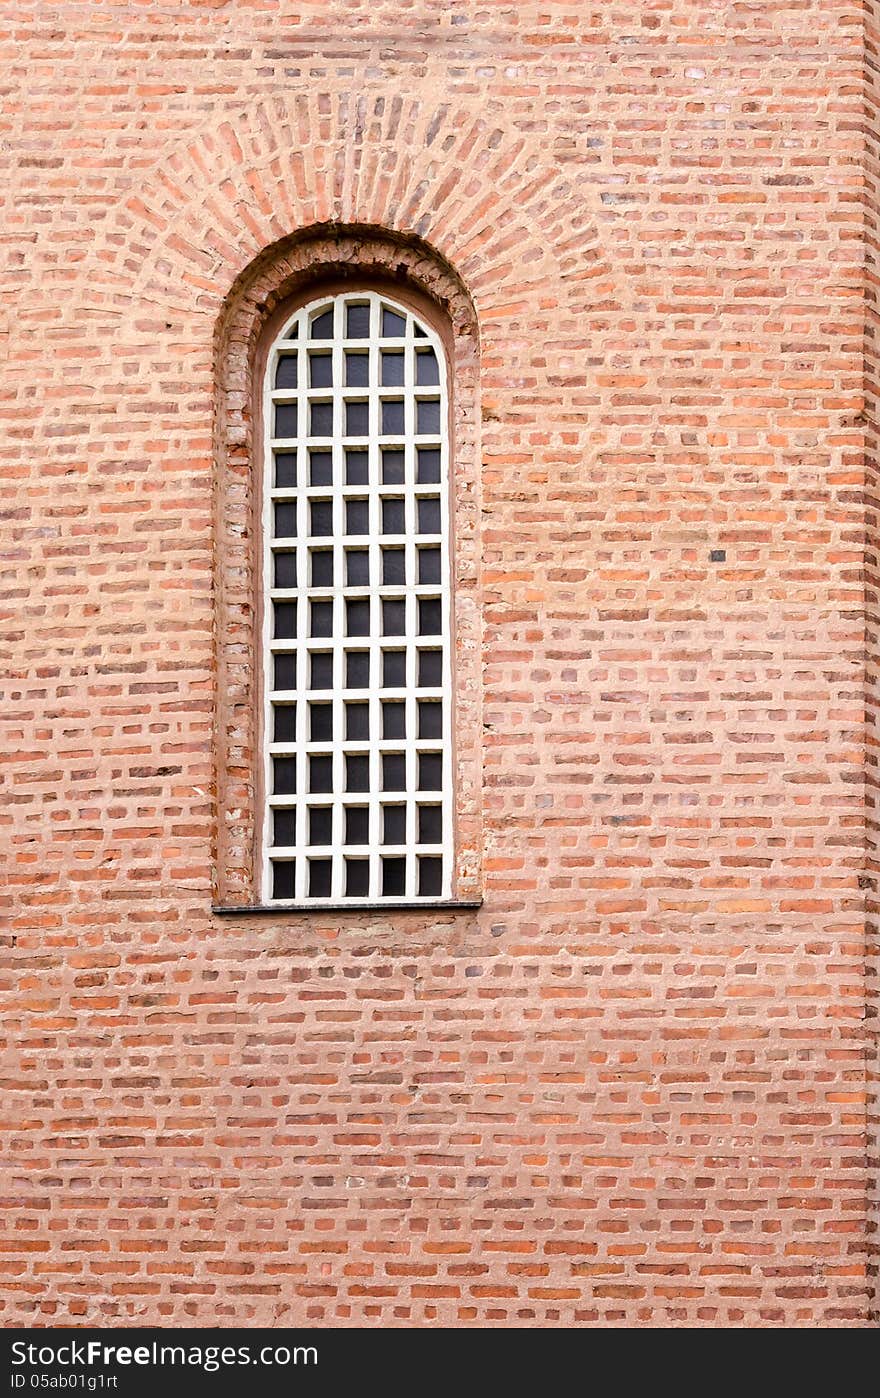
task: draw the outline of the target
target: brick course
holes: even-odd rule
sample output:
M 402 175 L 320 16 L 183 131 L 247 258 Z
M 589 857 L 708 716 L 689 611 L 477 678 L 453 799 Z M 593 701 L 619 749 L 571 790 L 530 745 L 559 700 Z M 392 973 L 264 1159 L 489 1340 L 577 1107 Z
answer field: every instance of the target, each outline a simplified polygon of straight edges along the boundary
M 15 1324 L 868 1326 L 872 1321 L 868 1205 L 877 1195 L 868 1099 L 875 865 L 876 477 L 877 5 L 819 0 L 756 6 L 684 0 L 613 4 L 297 3 L 21 3 L 2 26 L 3 280 L 2 588 L 3 1134 L 0 1319 Z M 389 230 L 410 249 L 431 248 L 468 290 L 480 325 L 481 469 L 470 485 L 480 510 L 482 693 L 465 696 L 482 715 L 483 908 L 454 914 L 222 919 L 212 915 L 224 704 L 216 670 L 226 488 L 214 410 L 218 372 L 246 373 L 221 336 L 239 291 L 304 229 L 331 240 L 350 228 Z M 248 793 L 247 745 L 233 779 Z M 247 631 L 248 579 L 237 578 Z

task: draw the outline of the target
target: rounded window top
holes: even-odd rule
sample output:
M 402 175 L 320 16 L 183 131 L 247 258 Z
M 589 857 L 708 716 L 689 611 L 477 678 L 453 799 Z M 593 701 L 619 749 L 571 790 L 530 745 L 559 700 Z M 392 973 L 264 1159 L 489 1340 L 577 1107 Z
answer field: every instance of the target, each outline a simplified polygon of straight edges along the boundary
M 295 343 L 314 348 L 328 342 L 341 343 L 355 349 L 371 342 L 395 342 L 401 350 L 410 342 L 439 345 L 440 337 L 427 321 L 410 306 L 377 291 L 366 290 L 324 295 L 307 301 L 286 317 L 275 341 Z

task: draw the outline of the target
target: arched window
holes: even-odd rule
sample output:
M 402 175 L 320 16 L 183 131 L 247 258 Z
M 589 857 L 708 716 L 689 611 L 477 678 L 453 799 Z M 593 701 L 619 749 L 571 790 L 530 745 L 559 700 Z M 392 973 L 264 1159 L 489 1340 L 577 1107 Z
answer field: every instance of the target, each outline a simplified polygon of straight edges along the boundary
M 381 291 L 347 290 L 307 301 L 285 316 L 266 358 L 263 397 L 262 584 L 263 729 L 262 898 L 268 904 L 419 902 L 449 897 L 453 881 L 449 509 L 449 400 L 445 343 L 426 317 Z

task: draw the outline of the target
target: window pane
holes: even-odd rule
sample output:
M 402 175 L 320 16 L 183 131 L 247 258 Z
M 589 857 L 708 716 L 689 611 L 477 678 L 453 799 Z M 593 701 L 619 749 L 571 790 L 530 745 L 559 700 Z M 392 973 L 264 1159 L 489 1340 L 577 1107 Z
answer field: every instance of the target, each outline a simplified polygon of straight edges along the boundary
M 331 485 L 333 480 L 332 465 L 332 453 L 327 451 L 313 450 L 309 452 L 310 474 L 310 485 L 315 486 Z
M 311 323 L 311 338 L 317 340 L 333 338 L 333 309 L 320 313 Z
M 278 808 L 273 813 L 273 845 L 280 847 L 295 846 L 297 837 L 296 824 L 296 810 L 291 808 Z
M 382 449 L 382 479 L 384 484 L 403 484 L 405 477 L 405 452 L 397 448 L 388 447 Z
M 332 387 L 332 356 L 328 354 L 310 354 L 309 359 L 309 384 L 312 389 L 318 389 Z
M 406 863 L 405 858 L 395 857 L 389 857 L 382 860 L 383 879 L 382 894 L 388 897 L 402 897 L 405 892 L 405 873 Z
M 383 308 L 381 330 L 383 338 L 399 338 L 405 336 L 405 320 L 401 315 L 387 308 Z
M 432 385 L 439 384 L 439 368 L 436 356 L 432 349 L 419 351 L 416 357 L 416 384 L 421 385 Z
M 290 900 L 295 897 L 295 861 L 273 861 L 272 865 L 273 877 L 273 888 L 272 895 L 274 899 Z
M 298 418 L 296 402 L 289 404 L 275 404 L 275 420 L 274 435 L 279 438 L 295 438 L 297 434 Z
M 345 356 L 346 374 L 346 387 L 369 387 L 369 355 L 365 353 L 359 353 L 347 352 Z
M 369 334 L 369 305 L 357 304 L 349 304 L 347 308 L 346 321 L 346 332 L 347 338 L 367 338 Z
M 297 354 L 293 354 L 280 357 L 277 364 L 274 385 L 276 389 L 297 389 Z
M 296 722 L 297 712 L 295 704 L 274 706 L 274 729 L 273 736 L 275 742 L 289 743 L 296 741 Z
M 442 859 L 434 857 L 421 856 L 418 861 L 419 877 L 418 892 L 420 896 L 439 895 L 442 890 Z
M 275 575 L 274 580 L 276 588 L 293 588 L 297 586 L 297 555 L 293 553 L 282 552 L 274 554 L 275 564 Z
M 369 837 L 369 813 L 366 807 L 348 807 L 346 811 L 345 830 L 345 843 L 349 845 L 363 845 L 368 843 Z
M 368 452 L 360 449 L 347 449 L 345 454 L 346 464 L 346 485 L 357 485 L 368 484 Z
M 275 457 L 275 485 L 279 488 L 295 488 L 297 484 L 297 452 L 276 452 Z
M 405 843 L 406 837 L 406 805 L 384 805 L 383 810 L 383 826 L 382 839 L 384 845 L 401 845 Z
M 328 845 L 332 843 L 333 811 L 331 806 L 312 806 L 309 811 L 309 845 Z

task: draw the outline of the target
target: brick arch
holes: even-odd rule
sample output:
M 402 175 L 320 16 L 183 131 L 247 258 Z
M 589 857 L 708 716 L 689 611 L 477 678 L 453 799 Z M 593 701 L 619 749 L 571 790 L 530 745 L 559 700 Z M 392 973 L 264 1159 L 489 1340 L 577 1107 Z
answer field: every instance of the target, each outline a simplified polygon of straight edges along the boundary
M 170 151 L 118 214 L 124 226 L 123 279 L 130 270 L 138 290 L 169 308 L 222 303 L 233 281 L 267 248 L 300 229 L 333 224 L 377 226 L 428 241 L 464 277 L 482 319 L 509 314 L 510 303 L 546 291 L 557 309 L 561 299 L 570 311 L 614 308 L 627 301 L 604 250 L 590 203 L 596 198 L 594 184 L 576 185 L 576 175 L 549 169 L 527 134 L 501 125 L 481 107 L 424 103 L 417 98 L 378 94 L 326 98 L 311 92 L 235 110 L 183 146 Z
M 456 897 L 470 901 L 481 896 L 481 750 L 479 483 L 479 343 L 475 307 L 459 275 L 420 238 L 403 239 L 376 229 L 353 226 L 306 230 L 264 249 L 235 281 L 217 321 L 214 349 L 215 574 L 217 686 L 216 761 L 217 811 L 214 893 L 219 905 L 246 907 L 258 902 L 255 880 L 258 747 L 258 620 L 256 608 L 259 545 L 257 456 L 252 407 L 260 387 L 255 380 L 256 353 L 262 333 L 277 307 L 309 285 L 331 278 L 387 285 L 391 295 L 403 285 L 430 298 L 449 327 L 453 414 L 451 469 L 453 556 L 452 640 L 455 656 L 455 757 Z

